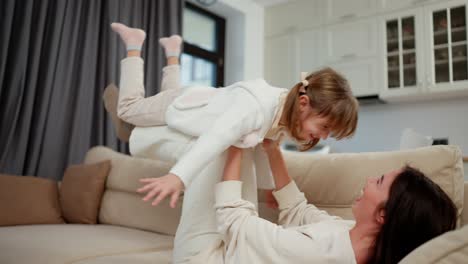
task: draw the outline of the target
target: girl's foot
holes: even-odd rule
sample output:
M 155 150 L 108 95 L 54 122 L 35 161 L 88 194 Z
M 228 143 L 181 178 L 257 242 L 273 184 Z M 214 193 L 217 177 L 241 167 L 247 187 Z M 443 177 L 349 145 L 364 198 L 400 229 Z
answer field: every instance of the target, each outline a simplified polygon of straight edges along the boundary
M 182 40 L 181 36 L 177 35 L 171 35 L 173 36 L 162 38 L 161 37 L 159 41 L 162 46 L 163 46 L 167 58 L 172 57 L 178 57 L 180 56 Z
M 126 26 L 126 25 L 119 23 L 113 23 L 112 22 L 111 27 L 114 32 L 118 33 L 124 43 L 125 43 L 127 50 L 141 50 L 141 48 L 143 44 L 146 37 L 146 33 L 142 30 L 137 28 L 131 28 Z

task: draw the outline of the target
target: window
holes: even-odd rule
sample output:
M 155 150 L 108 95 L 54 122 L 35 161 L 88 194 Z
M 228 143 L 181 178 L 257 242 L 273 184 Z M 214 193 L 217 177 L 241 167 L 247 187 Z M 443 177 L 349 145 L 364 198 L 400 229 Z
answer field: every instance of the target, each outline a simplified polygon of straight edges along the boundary
M 181 60 L 182 84 L 187 85 L 199 84 L 201 85 L 217 87 L 224 85 L 224 59 L 225 19 L 220 17 L 187 2 L 183 12 L 183 26 L 184 48 Z

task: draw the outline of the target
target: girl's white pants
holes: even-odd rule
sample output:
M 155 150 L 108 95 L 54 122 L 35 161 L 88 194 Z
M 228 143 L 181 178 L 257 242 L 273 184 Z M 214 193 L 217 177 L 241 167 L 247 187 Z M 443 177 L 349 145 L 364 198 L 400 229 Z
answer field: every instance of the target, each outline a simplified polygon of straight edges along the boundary
M 142 127 L 166 125 L 165 118 L 165 114 L 168 107 L 176 97 L 180 95 L 182 91 L 180 84 L 180 65 L 172 65 L 164 67 L 160 91 L 158 94 L 145 98 L 145 91 L 143 82 L 144 78 L 143 60 L 139 57 L 128 57 L 121 61 L 121 72 L 119 97 L 117 111 L 118 116 L 123 120 L 138 127 Z

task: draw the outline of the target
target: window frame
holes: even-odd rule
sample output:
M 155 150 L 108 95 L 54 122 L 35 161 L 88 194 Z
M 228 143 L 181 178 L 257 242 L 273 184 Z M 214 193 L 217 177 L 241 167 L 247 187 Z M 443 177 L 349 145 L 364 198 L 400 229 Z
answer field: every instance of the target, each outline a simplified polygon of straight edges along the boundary
M 187 8 L 202 15 L 214 20 L 216 27 L 215 32 L 216 46 L 216 50 L 215 52 L 204 49 L 196 45 L 188 43 L 184 40 L 183 45 L 183 53 L 203 59 L 208 61 L 214 63 L 216 71 L 216 81 L 215 86 L 220 87 L 224 86 L 224 71 L 225 49 L 225 30 L 226 20 L 223 18 L 186 1 L 184 8 Z

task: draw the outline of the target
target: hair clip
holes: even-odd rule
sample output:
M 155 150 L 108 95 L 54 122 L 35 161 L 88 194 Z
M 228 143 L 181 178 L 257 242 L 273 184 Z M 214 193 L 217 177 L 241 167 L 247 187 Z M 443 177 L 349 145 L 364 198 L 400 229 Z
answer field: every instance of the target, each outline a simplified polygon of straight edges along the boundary
M 303 86 L 305 87 L 309 85 L 309 84 L 308 80 L 303 80 L 301 81 Z

